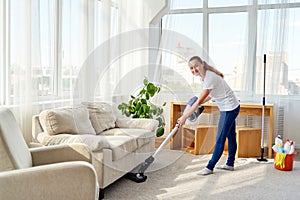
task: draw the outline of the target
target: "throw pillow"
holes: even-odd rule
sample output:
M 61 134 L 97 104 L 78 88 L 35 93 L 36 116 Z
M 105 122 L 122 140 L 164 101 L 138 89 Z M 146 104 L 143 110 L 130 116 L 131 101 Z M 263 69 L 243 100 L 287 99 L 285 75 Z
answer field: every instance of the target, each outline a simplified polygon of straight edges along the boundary
M 96 134 L 94 129 L 89 119 L 89 113 L 87 109 L 83 107 L 79 107 L 75 108 L 63 108 L 46 110 L 41 112 L 39 117 L 40 119 L 41 125 L 44 131 L 50 135 L 54 135 L 62 133 L 77 134 L 91 134 L 95 135 Z
M 94 128 L 96 132 L 96 134 L 99 134 L 105 130 L 116 127 L 115 126 L 116 118 L 113 113 L 113 109 L 111 104 L 103 102 L 83 102 L 85 103 L 81 103 L 88 109 L 91 123 Z

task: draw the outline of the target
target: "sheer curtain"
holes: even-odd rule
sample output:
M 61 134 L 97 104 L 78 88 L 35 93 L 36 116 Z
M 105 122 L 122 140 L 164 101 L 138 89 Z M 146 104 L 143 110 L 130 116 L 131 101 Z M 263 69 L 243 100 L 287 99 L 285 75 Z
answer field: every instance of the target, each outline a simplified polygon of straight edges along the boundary
M 12 0 L 6 2 L 8 7 L 8 12 L 6 16 L 9 20 L 10 23 L 6 25 L 8 43 L 6 55 L 7 63 L 6 68 L 7 80 L 6 95 L 5 104 L 12 108 L 16 116 L 25 135 L 24 136 L 27 142 L 30 141 L 31 135 L 31 117 L 33 113 L 33 104 L 39 100 L 39 92 L 47 88 L 47 92 L 51 92 L 49 86 L 52 84 L 44 84 L 45 78 L 44 73 L 47 67 L 51 67 L 51 61 L 47 54 L 50 53 L 51 46 L 46 49 L 42 48 L 41 43 L 42 38 L 40 30 L 41 22 L 39 7 L 40 5 L 38 1 L 23 1 L 21 2 Z M 48 58 L 41 59 L 43 54 Z M 52 39 L 48 36 L 49 42 Z M 42 54 L 42 50 L 47 53 Z M 51 79 L 46 80 L 51 82 Z M 50 43 L 47 43 L 46 46 Z
M 149 76 L 149 24 L 157 14 L 165 5 L 165 1 L 156 1 L 146 0 L 142 1 L 138 0 L 122 0 L 114 1 L 104 0 L 102 5 L 104 10 L 101 14 L 102 19 L 101 27 L 104 27 L 104 36 L 95 51 L 95 57 L 101 58 L 93 62 L 99 65 L 101 72 L 98 72 L 96 94 L 97 97 L 102 98 L 106 101 L 113 101 L 118 103 L 129 98 L 138 88 L 142 86 L 144 78 Z M 105 9 L 110 3 L 111 9 Z M 110 30 L 106 28 L 110 26 Z
M 183 35 L 192 40 L 207 52 L 207 61 L 224 73 L 226 80 L 235 91 L 242 103 L 253 102 L 262 104 L 263 74 L 263 55 L 267 54 L 266 83 L 266 96 L 267 104 L 273 104 L 275 109 L 274 135 L 281 134 L 284 138 L 288 137 L 300 140 L 289 127 L 296 128 L 297 123 L 294 118 L 299 111 L 297 107 L 299 100 L 299 81 L 296 77 L 299 73 L 299 59 L 296 59 L 295 53 L 300 48 L 295 45 L 298 40 L 295 34 L 299 32 L 298 24 L 299 16 L 296 12 L 300 10 L 299 1 L 279 0 L 235 1 L 233 5 L 216 0 L 206 1 L 189 1 L 185 3 L 175 0 L 171 2 L 169 13 L 163 19 L 163 29 L 166 33 L 171 30 Z M 187 63 L 183 52 L 194 54 L 199 52 L 180 41 L 171 45 L 181 51 L 162 53 L 162 63 L 171 68 L 164 71 L 162 77 L 168 85 L 176 85 L 172 93 L 183 93 L 187 91 L 180 88 L 188 88 L 187 83 L 191 88 L 190 93 L 198 95 L 201 90 L 197 82 L 188 75 Z M 248 118 L 238 122 L 261 128 L 261 118 Z M 160 43 L 171 41 L 169 37 L 165 37 L 163 31 Z M 269 140 L 267 127 L 265 133 L 265 143 Z M 170 101 L 177 101 L 176 95 L 172 95 Z M 183 77 L 184 81 L 177 81 L 179 77 Z
M 0 4 L 0 19 L 1 33 L 0 37 L 1 51 L 0 63 L 1 85 L 1 106 L 7 106 L 11 108 L 20 124 L 27 142 L 31 141 L 31 117 L 44 109 L 71 105 L 87 100 L 93 100 L 97 98 L 101 100 L 110 100 L 115 96 L 122 94 L 128 96 L 132 91 L 130 86 L 136 86 L 147 74 L 148 68 L 144 71 L 140 70 L 139 74 L 131 73 L 135 68 L 146 66 L 148 59 L 148 52 L 143 50 L 123 48 L 123 54 L 121 55 L 120 47 L 141 42 L 148 44 L 148 33 L 133 39 L 127 36 L 124 38 L 116 36 L 120 33 L 128 33 L 137 29 L 149 27 L 149 23 L 156 14 L 156 9 L 152 10 L 152 6 L 159 3 L 148 0 L 144 1 L 136 0 L 121 1 L 117 0 L 31 0 L 27 1 L 9 0 L 2 0 Z M 121 82 L 129 75 L 140 78 L 130 78 L 135 81 L 134 85 L 128 85 L 130 82 Z M 101 49 L 101 45 L 106 45 L 103 52 Z M 96 52 L 100 52 L 101 57 L 97 57 Z
M 151 1 L 87 0 L 30 0 L 26 1 L 10 0 L 4 0 L 0 3 L 1 14 L 0 18 L 1 33 L 0 37 L 1 47 L 1 78 L 1 101 L 1 105 L 7 106 L 11 108 L 20 124 L 27 142 L 31 141 L 31 117 L 44 109 L 75 104 L 87 100 L 93 100 L 97 97 L 101 100 L 110 100 L 121 92 L 127 93 L 133 92 L 128 89 L 128 82 L 124 85 L 120 84 L 122 78 L 127 76 L 133 69 L 147 64 L 148 53 L 134 49 L 134 51 L 125 49 L 121 56 L 119 52 L 120 46 L 130 44 L 128 38 L 116 37 L 119 33 L 132 31 L 149 26 L 149 22 L 155 14 L 156 10 L 149 10 L 149 6 L 156 4 Z M 94 56 L 98 48 L 106 44 L 105 51 L 100 52 L 100 57 Z M 138 78 L 134 79 L 136 84 L 146 75 L 148 71 L 142 71 Z M 148 42 L 148 34 L 145 38 L 141 37 L 139 41 Z M 116 86 L 121 85 L 121 89 Z
M 3 27 L 1 35 L 1 44 L 5 42 L 1 48 L 5 51 L 1 51 L 1 77 L 4 77 L 1 82 L 1 104 L 7 106 L 12 109 L 22 129 L 27 142 L 31 142 L 31 118 L 34 114 L 38 114 L 42 109 L 64 106 L 72 104 L 74 86 L 81 66 L 85 59 L 95 46 L 94 36 L 95 26 L 95 14 L 96 4 L 100 1 L 90 0 L 66 0 L 62 1 L 44 0 L 35 0 L 25 1 L 11 0 L 11 1 L 1 1 L 1 28 Z
M 266 94 L 267 102 L 275 104 L 275 117 L 273 138 L 279 133 L 284 139 L 288 138 L 295 141 L 300 140 L 299 134 L 294 133 L 298 123 L 295 117 L 300 110 L 299 103 L 299 82 L 298 78 L 300 75 L 299 58 L 296 52 L 299 51 L 296 34 L 300 33 L 298 22 L 300 18 L 299 12 L 300 10 L 299 1 L 289 0 L 282 0 L 264 1 L 259 2 L 264 5 L 270 3 L 281 3 L 272 9 L 260 10 L 258 13 L 258 23 L 257 42 L 258 46 L 257 51 L 257 66 L 263 66 L 258 62 L 262 63 L 262 58 L 261 56 L 264 52 L 267 56 L 266 69 Z M 262 76 L 261 78 L 262 68 L 258 68 L 257 71 L 256 82 L 257 84 L 255 88 L 257 94 L 262 94 Z M 291 6 L 291 4 L 297 2 L 299 3 Z M 296 143 L 296 147 L 299 148 L 299 144 Z

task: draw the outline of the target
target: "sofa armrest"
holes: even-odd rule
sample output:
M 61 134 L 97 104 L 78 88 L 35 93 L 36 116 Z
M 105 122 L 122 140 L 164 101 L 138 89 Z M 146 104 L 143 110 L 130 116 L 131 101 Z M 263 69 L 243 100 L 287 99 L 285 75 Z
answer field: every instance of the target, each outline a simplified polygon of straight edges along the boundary
M 149 130 L 153 132 L 157 129 L 159 123 L 158 121 L 154 119 L 136 118 L 127 118 L 123 117 L 125 118 L 117 118 L 116 122 L 116 126 L 120 128 L 137 128 Z
M 72 162 L 60 163 L 42 166 L 3 172 L 0 172 L 0 199 L 8 199 L 12 200 L 23 199 L 38 200 L 43 199 L 47 200 L 58 199 L 84 199 L 95 200 L 98 196 L 98 186 L 96 173 L 92 165 L 86 162 L 78 161 Z
M 43 129 L 39 121 L 39 115 L 34 115 L 32 118 L 32 138 L 33 142 L 38 142 L 37 138 L 39 133 L 43 132 Z
M 56 145 L 33 148 L 29 149 L 31 153 L 32 157 L 33 166 L 36 166 L 48 164 L 55 163 L 71 161 L 85 161 L 91 163 L 92 163 L 92 156 L 90 151 L 87 145 L 78 143 L 74 143 L 72 144 Z

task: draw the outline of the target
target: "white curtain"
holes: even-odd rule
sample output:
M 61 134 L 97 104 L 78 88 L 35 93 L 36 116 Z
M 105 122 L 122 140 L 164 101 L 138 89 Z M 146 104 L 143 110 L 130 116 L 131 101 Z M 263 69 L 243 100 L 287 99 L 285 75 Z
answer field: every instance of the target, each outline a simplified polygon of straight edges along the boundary
M 74 87 L 78 73 L 82 64 L 88 55 L 94 49 L 95 10 L 97 1 L 93 0 L 66 0 L 62 1 L 44 0 L 32 0 L 24 1 L 13 0 L 9 1 L 1 1 L 1 44 L 3 44 L 1 54 L 1 77 L 4 77 L 5 81 L 1 80 L 1 93 L 5 98 L 1 100 L 1 104 L 6 106 L 12 109 L 22 129 L 27 142 L 31 142 L 31 117 L 44 109 L 69 105 L 73 103 L 73 93 Z
M 98 96 L 106 101 L 113 101 L 117 103 L 124 100 L 127 100 L 138 88 L 142 86 L 144 78 L 149 76 L 149 26 L 151 21 L 165 5 L 165 1 L 135 0 L 124 0 L 114 1 L 104 0 L 102 5 L 104 10 L 101 14 L 102 20 L 101 28 L 103 26 L 104 34 L 98 47 L 94 53 L 100 56 L 94 56 L 101 59 L 92 62 L 101 68 L 101 75 L 99 71 L 98 81 L 96 91 L 97 96 Z M 117 19 L 113 17 L 117 15 Z M 110 10 L 108 9 L 110 4 Z
M 147 71 L 140 70 L 139 74 L 130 73 L 136 68 L 146 65 L 148 61 L 148 52 L 134 48 L 130 50 L 131 44 L 148 44 L 148 32 L 133 39 L 127 34 L 135 30 L 149 27 L 149 23 L 156 14 L 156 10 L 151 9 L 153 5 L 164 5 L 164 2 L 155 2 L 148 0 L 143 1 L 137 0 L 62 0 L 29 0 L 25 1 L 11 0 L 1 0 L 0 5 L 0 24 L 1 28 L 0 41 L 1 54 L 0 58 L 1 92 L 1 106 L 6 106 L 12 109 L 23 131 L 27 142 L 31 142 L 31 117 L 45 109 L 49 108 L 73 105 L 88 100 L 106 100 L 111 101 L 113 97 L 121 94 L 128 94 L 132 92 L 131 88 L 142 82 L 143 77 L 147 75 Z M 131 85 L 127 82 L 121 81 L 130 74 L 135 83 Z M 125 36 L 118 34 L 125 32 Z
M 187 59 L 193 55 L 198 55 L 224 73 L 226 80 L 235 91 L 242 103 L 252 102 L 262 105 L 263 81 L 263 55 L 267 55 L 266 68 L 266 104 L 274 104 L 275 112 L 274 128 L 273 137 L 279 133 L 285 138 L 300 139 L 290 127 L 297 128 L 297 123 L 294 117 L 299 110 L 299 94 L 298 89 L 300 84 L 296 77 L 300 75 L 299 61 L 294 54 L 299 48 L 295 45 L 298 40 L 296 36 L 299 31 L 298 25 L 299 15 L 299 1 L 279 0 L 235 1 L 242 9 L 230 7 L 230 5 L 217 5 L 219 1 L 195 1 L 187 2 L 188 6 L 180 4 L 176 0 L 171 1 L 169 14 L 163 18 L 163 31 L 160 43 L 164 46 L 168 44 L 173 46 L 173 52 L 162 52 L 162 61 L 168 70 L 163 71 L 160 80 L 173 90 L 172 94 L 166 95 L 169 101 L 187 100 L 192 95 L 201 92 L 198 82 L 188 75 Z M 239 123 L 261 127 L 261 118 L 253 118 L 240 119 Z M 268 126 L 265 126 L 265 144 L 268 140 Z M 172 40 L 173 33 L 169 31 L 176 31 L 178 41 Z M 209 13 L 209 6 L 215 6 L 215 12 Z M 187 38 L 183 42 L 179 40 L 181 34 Z M 198 50 L 193 44 L 198 44 L 204 51 Z M 193 9 L 186 12 L 177 8 Z M 178 94 L 184 94 L 188 95 L 178 98 Z M 192 40 L 192 45 L 188 43 L 188 39 Z M 218 6 L 222 7 L 219 13 Z M 291 7 L 290 3 L 294 3 Z
M 41 79 L 43 79 L 43 75 L 44 69 L 42 63 L 41 43 L 40 26 L 40 13 L 38 8 L 40 3 L 36 1 L 7 1 L 8 11 L 6 16 L 9 20 L 10 24 L 5 27 L 7 34 L 8 43 L 6 55 L 7 63 L 5 70 L 7 75 L 5 78 L 7 83 L 5 104 L 11 106 L 17 118 L 24 133 L 24 136 L 27 142 L 31 139 L 31 117 L 33 113 L 33 102 L 38 101 L 39 92 L 38 87 L 43 91 L 43 80 L 41 81 L 41 85 L 34 84 L 38 77 L 34 77 L 41 75 Z M 49 61 L 47 58 L 45 65 L 45 66 L 49 66 Z M 40 71 L 40 73 L 35 73 L 35 71 Z M 49 48 L 45 51 L 49 52 Z
M 166 95 L 162 101 L 187 101 L 191 95 L 198 94 L 201 89 L 197 83 L 189 74 L 186 64 L 187 58 L 196 53 L 225 73 L 226 79 L 236 91 L 242 101 L 261 102 L 263 54 L 267 53 L 267 103 L 274 103 L 276 107 L 275 134 L 283 134 L 287 127 L 295 127 L 294 115 L 283 115 L 279 113 L 293 112 L 295 105 L 287 96 L 291 91 L 297 94 L 297 82 L 289 83 L 289 77 L 299 74 L 299 68 L 290 63 L 299 63 L 298 57 L 285 53 L 300 50 L 292 43 L 298 39 L 292 34 L 291 27 L 297 32 L 297 27 L 293 20 L 298 18 L 299 8 L 286 8 L 288 1 L 280 0 L 265 1 L 258 0 L 256 6 L 252 6 L 253 2 L 246 6 L 243 12 L 230 12 L 223 15 L 212 13 L 208 15 L 201 13 L 209 1 L 190 1 L 201 9 L 197 14 L 189 13 L 177 13 L 171 10 L 169 15 L 164 18 L 162 36 L 156 38 L 157 46 L 161 54 L 149 63 L 149 41 L 152 36 L 148 30 L 151 22 L 158 21 L 166 7 L 168 1 L 136 0 L 54 0 L 30 0 L 26 1 L 4 0 L 0 2 L 0 50 L 1 75 L 5 80 L 0 81 L 1 104 L 12 108 L 25 134 L 26 142 L 31 140 L 31 117 L 43 109 L 74 104 L 84 100 L 96 100 L 115 101 L 115 97 L 120 100 L 126 100 L 142 83 L 143 78 L 152 70 L 155 80 L 164 85 Z M 215 34 L 222 26 L 223 39 Z M 278 5 L 271 8 L 264 9 L 270 2 Z M 227 57 L 221 53 L 233 52 Z M 288 73 L 292 67 L 294 73 Z M 297 95 L 293 99 L 297 101 Z M 240 19 L 241 25 L 237 24 Z M 236 25 L 229 29 L 232 24 Z

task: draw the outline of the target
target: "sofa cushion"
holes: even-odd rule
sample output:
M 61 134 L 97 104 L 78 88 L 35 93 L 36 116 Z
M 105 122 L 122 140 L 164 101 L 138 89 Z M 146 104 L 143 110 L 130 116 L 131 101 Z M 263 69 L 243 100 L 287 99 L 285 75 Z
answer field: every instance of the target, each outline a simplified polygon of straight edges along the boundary
M 38 137 L 39 142 L 46 146 L 51 145 L 67 144 L 74 143 L 84 143 L 89 147 L 92 152 L 101 152 L 104 148 L 112 150 L 112 157 L 113 161 L 117 160 L 136 150 L 137 148 L 137 144 L 135 139 L 129 136 L 123 135 L 110 135 L 106 136 L 98 135 L 79 135 L 63 134 L 53 135 L 51 136 L 42 132 Z
M 37 138 L 38 141 L 42 144 L 47 146 L 50 145 L 68 144 L 73 143 L 83 143 L 87 145 L 91 151 L 100 151 L 104 148 L 110 148 L 110 143 L 106 140 L 105 136 L 97 135 L 77 135 L 65 134 L 51 135 L 51 136 L 45 133 L 40 133 Z
M 38 134 L 38 141 L 44 145 L 53 145 L 73 143 L 84 143 L 89 146 L 90 150 L 94 152 L 98 152 L 105 148 L 112 150 L 112 157 L 113 161 L 117 160 L 122 158 L 128 154 L 133 152 L 144 145 L 149 143 L 152 137 L 154 137 L 154 133 L 150 131 L 143 129 L 124 129 L 116 128 L 105 131 L 99 135 L 80 135 L 62 134 L 54 135 L 50 136 L 50 135 L 43 133 Z
M 105 130 L 110 129 L 115 127 L 116 118 L 113 113 L 112 105 L 109 104 L 104 102 L 83 102 L 85 103 L 81 103 L 88 109 L 89 113 L 90 120 L 97 134 L 99 134 L 103 132 Z
M 89 119 L 89 113 L 87 109 L 83 107 L 79 107 L 75 108 L 59 108 L 55 109 L 45 110 L 41 112 L 39 117 L 41 125 L 43 129 L 46 133 L 50 135 L 54 135 L 63 133 L 76 134 L 91 134 L 95 135 L 96 133 Z
M 129 136 L 125 135 L 117 135 L 111 136 L 108 135 L 104 136 L 110 145 L 109 149 L 113 150 L 112 151 L 112 161 L 115 161 L 120 159 L 131 153 L 133 153 L 137 148 L 137 144 L 136 140 Z
M 144 145 L 149 143 L 151 139 L 151 138 L 155 137 L 154 133 L 148 130 L 144 129 L 125 128 L 116 128 L 114 129 L 108 130 L 102 133 L 101 135 L 108 136 L 116 136 L 125 135 L 130 137 L 134 139 L 136 142 L 138 148 L 142 147 Z
M 159 122 L 158 121 L 154 119 L 138 118 L 120 117 L 118 117 L 116 121 L 116 126 L 120 128 L 135 128 L 146 129 L 151 131 L 154 132 L 157 128 L 159 124 Z

